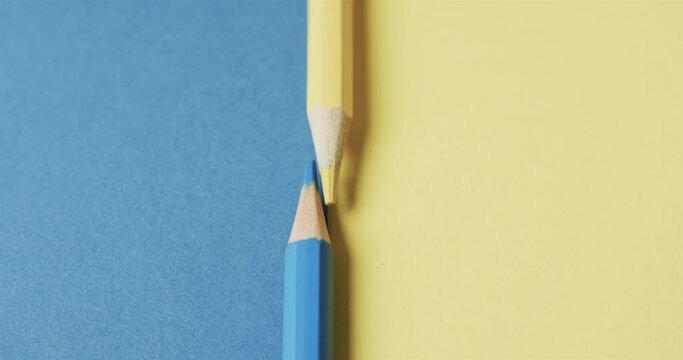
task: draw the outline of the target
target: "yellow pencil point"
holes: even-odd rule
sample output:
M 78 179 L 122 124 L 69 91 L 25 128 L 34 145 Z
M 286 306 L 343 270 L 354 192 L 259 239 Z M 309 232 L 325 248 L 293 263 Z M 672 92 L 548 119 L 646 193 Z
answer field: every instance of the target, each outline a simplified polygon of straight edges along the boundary
M 326 205 L 331 205 L 335 203 L 336 199 L 336 188 L 338 180 L 339 174 L 339 167 L 332 166 L 330 167 L 324 167 L 320 169 L 321 183 L 322 183 L 323 193 Z
M 353 114 L 353 43 L 353 0 L 308 0 L 307 77 L 307 105 L 306 109 L 316 154 L 317 163 L 320 169 L 320 179 L 326 205 L 330 205 L 336 203 L 336 188 L 343 156 L 345 140 Z

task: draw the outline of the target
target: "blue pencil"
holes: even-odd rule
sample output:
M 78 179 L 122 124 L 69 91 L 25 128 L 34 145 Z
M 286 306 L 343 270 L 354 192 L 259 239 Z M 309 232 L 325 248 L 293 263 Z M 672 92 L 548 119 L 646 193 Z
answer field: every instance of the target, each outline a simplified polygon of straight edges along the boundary
M 309 162 L 306 167 L 302 189 L 292 231 L 285 253 L 284 300 L 283 360 L 328 360 L 332 358 L 332 276 L 333 266 L 332 249 L 326 224 L 317 183 L 317 171 L 315 162 Z

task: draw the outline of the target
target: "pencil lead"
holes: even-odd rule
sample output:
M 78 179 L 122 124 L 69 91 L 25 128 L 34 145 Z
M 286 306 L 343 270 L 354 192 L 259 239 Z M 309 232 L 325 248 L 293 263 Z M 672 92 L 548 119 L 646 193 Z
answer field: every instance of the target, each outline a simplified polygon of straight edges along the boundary
M 336 191 L 338 179 L 340 171 L 338 166 L 332 166 L 328 167 L 320 168 L 320 173 L 323 195 L 326 205 L 330 205 L 336 203 Z
M 315 161 L 311 161 L 306 164 L 303 180 L 303 185 L 301 190 L 296 214 L 290 237 L 289 242 L 293 242 L 312 238 L 324 241 L 330 242 L 325 218 L 322 206 L 320 193 L 317 188 L 317 171 Z
M 317 175 L 316 162 L 314 161 L 308 161 L 305 166 L 304 176 L 303 179 L 302 186 L 304 186 L 308 185 L 312 183 L 317 186 Z

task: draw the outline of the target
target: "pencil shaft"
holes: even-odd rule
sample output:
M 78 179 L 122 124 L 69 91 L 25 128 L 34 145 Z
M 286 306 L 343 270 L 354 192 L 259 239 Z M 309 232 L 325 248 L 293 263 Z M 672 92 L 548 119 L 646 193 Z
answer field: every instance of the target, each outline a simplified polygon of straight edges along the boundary
M 322 189 L 327 204 L 335 203 L 337 183 L 343 155 L 344 142 L 353 114 L 353 0 L 308 0 L 307 96 L 307 113 L 322 179 Z
M 342 0 L 308 0 L 308 49 L 307 53 L 308 61 L 307 67 L 308 113 L 315 107 L 333 108 L 342 106 L 342 57 L 343 45 Z
M 315 239 L 307 239 L 294 242 L 288 244 L 285 255 L 285 279 L 283 353 L 283 360 L 330 360 L 332 356 L 332 277 L 333 268 L 332 248 L 328 242 Z

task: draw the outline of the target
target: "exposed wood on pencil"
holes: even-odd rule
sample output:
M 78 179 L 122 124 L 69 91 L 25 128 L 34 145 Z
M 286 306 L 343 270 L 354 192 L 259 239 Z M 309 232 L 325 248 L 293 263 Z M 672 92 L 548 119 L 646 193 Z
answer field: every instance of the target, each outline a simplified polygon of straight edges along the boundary
M 289 243 L 312 238 L 329 242 L 329 236 L 318 191 L 315 183 L 310 183 L 303 186 L 300 194 L 298 206 L 292 230 L 290 236 Z

